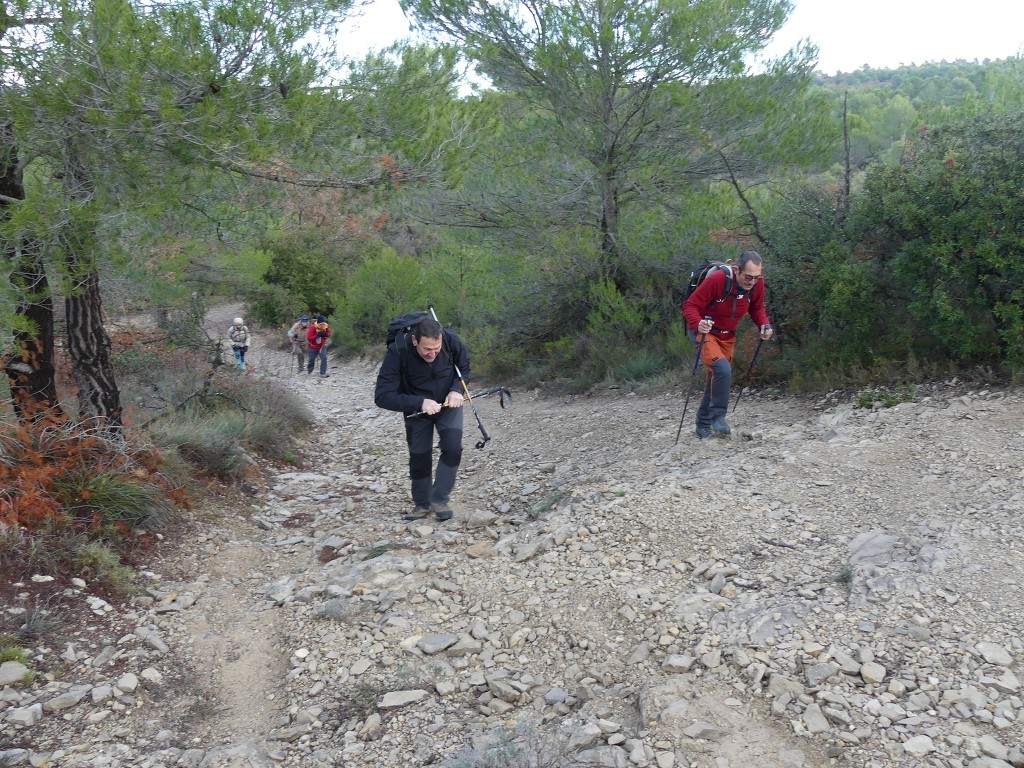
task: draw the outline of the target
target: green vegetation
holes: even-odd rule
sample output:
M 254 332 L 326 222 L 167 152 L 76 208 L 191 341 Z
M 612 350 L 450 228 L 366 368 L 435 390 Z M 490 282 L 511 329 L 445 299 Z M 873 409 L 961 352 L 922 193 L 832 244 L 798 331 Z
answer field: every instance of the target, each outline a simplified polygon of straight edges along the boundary
M 255 470 L 257 457 L 299 462 L 295 438 L 313 422 L 307 408 L 268 383 L 222 370 L 222 349 L 201 330 L 209 301 L 245 301 L 252 324 L 281 328 L 301 312 L 328 314 L 340 353 L 378 352 L 390 317 L 431 304 L 473 349 L 473 373 L 544 391 L 582 392 L 594 386 L 653 387 L 686 376 L 693 350 L 679 316 L 678 292 L 694 263 L 756 247 L 766 259 L 769 310 L 779 342 L 765 345 L 752 381 L 784 383 L 792 392 L 844 386 L 875 408 L 926 377 L 965 372 L 1001 380 L 1024 376 L 1024 61 L 933 63 L 823 77 L 814 72 L 815 50 L 801 46 L 751 72 L 746 65 L 784 24 L 791 4 L 782 0 L 715 5 L 626 0 L 544 5 L 534 17 L 512 0 L 492 4 L 499 14 L 453 0 L 407 0 L 403 6 L 417 25 L 448 43 L 395 47 L 339 68 L 329 47 L 350 0 L 281 0 L 272 11 L 254 0 L 230 0 L 207 13 L 203 6 L 43 0 L 11 5 L 4 27 L 5 76 L 0 93 L 0 347 L 6 375 L 0 441 L 0 566 L 50 573 L 83 573 L 116 589 L 130 589 L 129 553 L 177 519 L 186 475 L 235 482 Z M 154 331 L 115 331 L 113 317 L 151 310 Z M 745 371 L 756 343 L 746 322 L 738 338 L 736 364 Z M 460 93 L 461 62 L 473 63 L 487 83 Z
M 877 405 L 883 408 L 889 408 L 904 402 L 912 402 L 914 395 L 914 388 L 910 386 L 902 386 L 893 390 L 875 389 L 865 390 L 858 393 L 853 406 L 859 409 L 871 409 Z
M 18 645 L 18 639 L 13 635 L 6 633 L 0 633 L 0 663 L 12 661 L 27 665 L 28 663 L 28 656 L 25 650 Z

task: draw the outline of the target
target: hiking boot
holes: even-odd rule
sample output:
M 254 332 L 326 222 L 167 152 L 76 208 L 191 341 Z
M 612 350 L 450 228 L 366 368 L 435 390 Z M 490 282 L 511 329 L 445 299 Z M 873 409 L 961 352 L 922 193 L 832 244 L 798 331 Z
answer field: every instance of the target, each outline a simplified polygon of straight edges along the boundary
M 431 508 L 416 504 L 412 512 L 405 516 L 405 519 L 412 520 L 422 519 L 428 516 L 431 512 Z
M 453 511 L 447 503 L 431 503 L 431 509 L 439 521 L 445 521 L 451 519 L 453 515 Z
M 711 428 L 716 435 L 723 436 L 728 436 L 731 432 L 731 428 L 722 415 L 712 420 Z
M 696 434 L 699 439 L 705 439 L 711 436 L 712 430 L 710 426 L 704 425 L 698 425 L 696 428 Z

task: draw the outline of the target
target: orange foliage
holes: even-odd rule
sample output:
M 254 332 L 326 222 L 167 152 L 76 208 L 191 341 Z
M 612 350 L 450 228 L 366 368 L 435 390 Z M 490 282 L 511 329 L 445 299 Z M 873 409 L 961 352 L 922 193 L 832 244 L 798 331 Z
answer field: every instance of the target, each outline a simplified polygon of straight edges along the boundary
M 174 505 L 187 506 L 184 488 L 176 486 L 158 472 L 160 458 L 155 452 L 112 440 L 74 426 L 42 422 L 26 423 L 17 426 L 7 425 L 0 429 L 0 523 L 35 530 L 55 522 L 63 522 L 88 529 L 99 527 L 104 520 L 87 508 L 93 494 L 88 487 L 89 480 L 112 471 L 144 480 L 160 489 Z M 77 499 L 87 511 L 82 517 L 61 505 L 61 487 L 78 487 Z

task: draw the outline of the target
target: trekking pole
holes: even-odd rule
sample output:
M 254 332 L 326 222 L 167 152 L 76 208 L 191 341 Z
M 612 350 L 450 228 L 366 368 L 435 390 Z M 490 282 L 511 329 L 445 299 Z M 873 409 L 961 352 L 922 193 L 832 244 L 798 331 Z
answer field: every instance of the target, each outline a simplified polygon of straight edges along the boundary
M 487 432 L 480 418 L 467 385 L 460 370 L 453 357 L 451 357 L 452 365 L 459 380 L 466 398 L 468 401 L 483 438 L 474 445 L 478 449 L 482 449 L 491 438 Z M 439 323 L 436 313 L 432 304 L 428 308 L 433 319 Z
M 753 356 L 744 377 L 744 386 L 739 388 L 736 399 L 733 405 L 732 412 L 735 412 L 743 393 L 759 354 L 763 343 L 765 339 L 760 337 Z M 764 329 L 771 329 L 771 324 L 765 324 Z
M 700 341 L 697 345 L 695 359 L 691 372 L 690 386 L 689 386 L 683 410 L 677 431 L 676 439 L 674 444 L 677 445 L 679 440 L 690 398 L 693 390 L 694 376 L 698 367 L 701 357 L 702 349 L 707 337 L 707 333 L 703 333 Z M 711 321 L 711 316 L 705 316 L 705 320 Z
M 480 399 L 495 394 L 499 394 L 501 408 L 511 407 L 512 403 L 512 396 L 510 391 L 506 388 L 502 386 L 497 386 L 476 393 L 471 396 L 475 399 Z M 413 413 L 407 414 L 406 419 L 417 417 L 427 413 L 421 410 Z M 446 404 L 441 404 L 442 408 L 451 407 Z M 506 397 L 508 400 L 508 406 L 506 406 Z

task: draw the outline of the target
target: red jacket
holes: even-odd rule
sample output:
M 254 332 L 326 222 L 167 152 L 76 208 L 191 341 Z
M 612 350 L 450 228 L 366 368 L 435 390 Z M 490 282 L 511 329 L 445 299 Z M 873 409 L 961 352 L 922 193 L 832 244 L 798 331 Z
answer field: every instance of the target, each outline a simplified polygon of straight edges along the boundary
M 331 330 L 326 323 L 321 324 L 313 323 L 308 328 L 306 336 L 308 343 L 309 349 L 316 350 L 322 349 L 331 335 Z M 320 329 L 324 335 L 318 335 L 318 325 L 322 325 L 324 329 Z
M 743 293 L 735 278 L 729 296 L 722 300 L 726 288 L 727 274 L 722 270 L 716 270 L 703 281 L 684 304 L 681 309 L 689 329 L 695 330 L 699 322 L 706 316 L 710 316 L 714 324 L 712 332 L 727 337 L 733 337 L 740 320 L 748 313 L 758 328 L 770 322 L 764 307 L 765 287 L 764 280 L 758 280 L 749 292 Z M 734 273 L 736 267 L 730 267 Z

